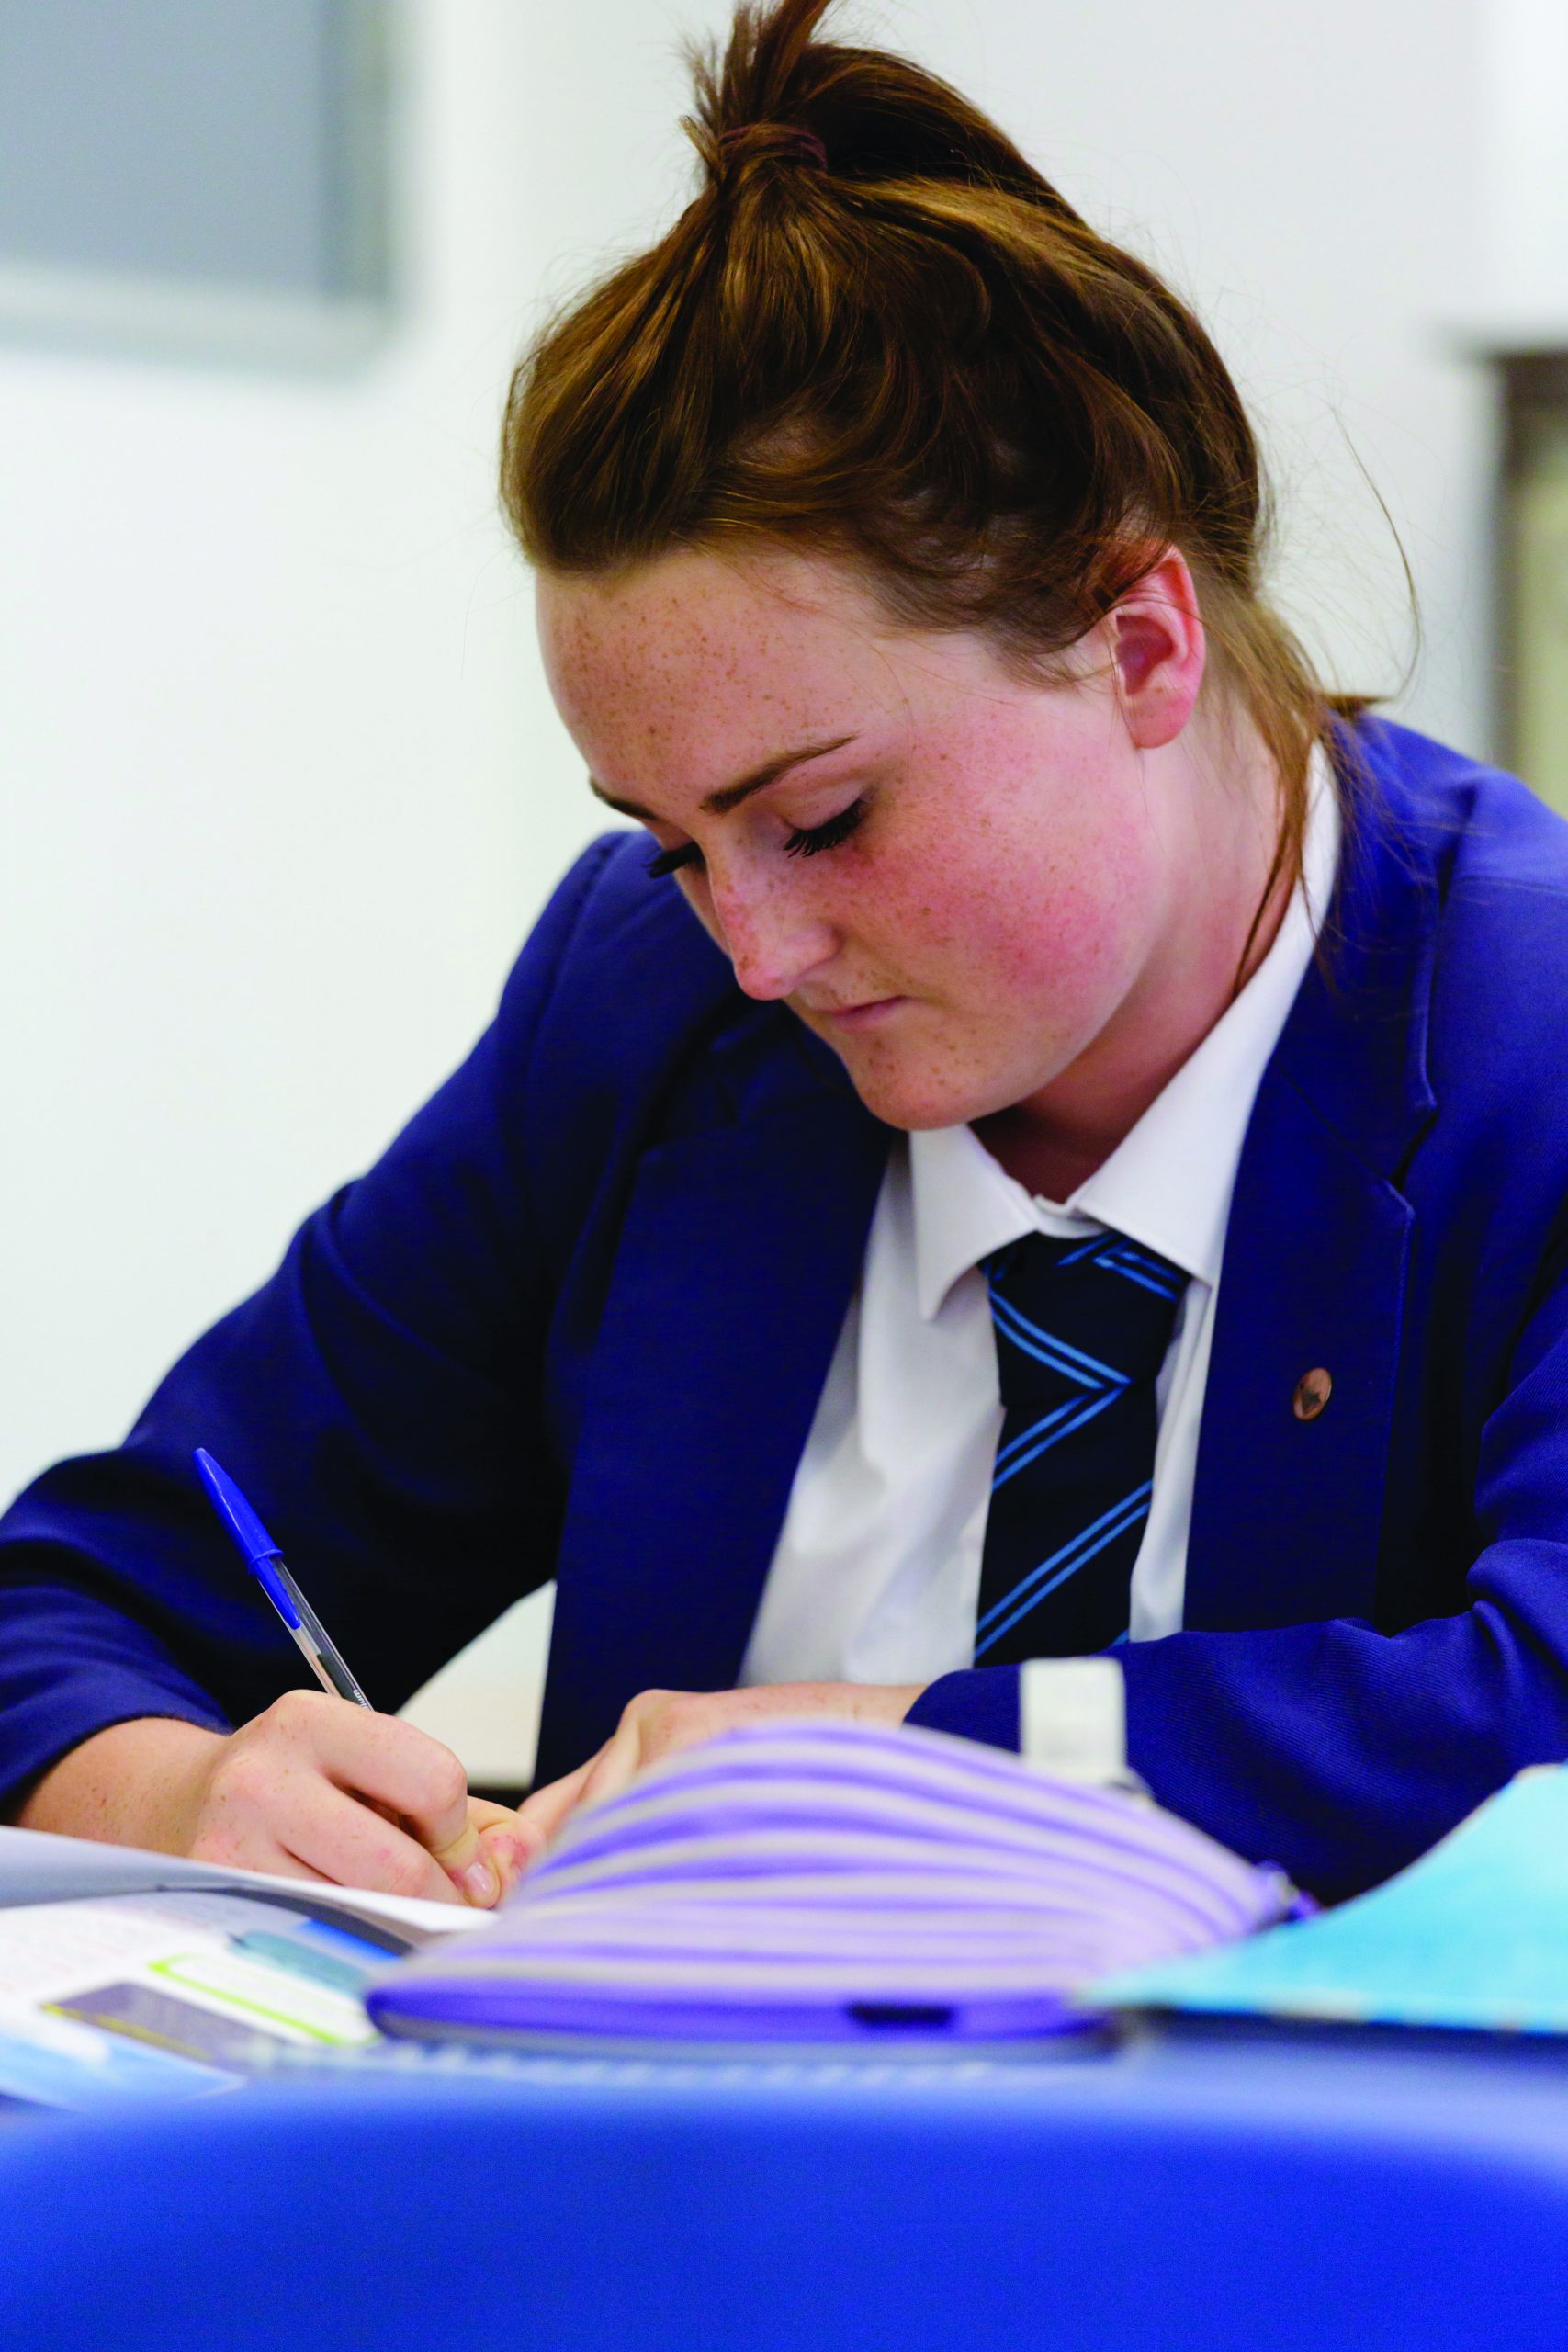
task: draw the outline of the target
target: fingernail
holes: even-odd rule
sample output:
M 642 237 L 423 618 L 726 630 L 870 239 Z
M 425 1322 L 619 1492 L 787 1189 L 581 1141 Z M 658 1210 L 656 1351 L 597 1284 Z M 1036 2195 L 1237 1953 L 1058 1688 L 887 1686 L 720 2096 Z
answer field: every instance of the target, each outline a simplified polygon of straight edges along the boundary
M 481 1857 L 465 1867 L 458 1874 L 458 1883 L 467 1900 L 475 1907 L 492 1907 L 498 1899 L 502 1883 L 491 1859 Z

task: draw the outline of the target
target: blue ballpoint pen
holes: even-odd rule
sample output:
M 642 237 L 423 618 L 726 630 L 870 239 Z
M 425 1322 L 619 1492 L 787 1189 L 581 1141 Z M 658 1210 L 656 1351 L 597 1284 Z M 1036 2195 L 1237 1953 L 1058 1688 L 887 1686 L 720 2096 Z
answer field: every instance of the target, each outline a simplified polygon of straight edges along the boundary
M 324 1690 L 367 1709 L 371 1705 L 283 1563 L 282 1552 L 238 1487 L 205 1449 L 196 1448 L 193 1460 L 220 1521 L 252 1573 L 255 1576 Z

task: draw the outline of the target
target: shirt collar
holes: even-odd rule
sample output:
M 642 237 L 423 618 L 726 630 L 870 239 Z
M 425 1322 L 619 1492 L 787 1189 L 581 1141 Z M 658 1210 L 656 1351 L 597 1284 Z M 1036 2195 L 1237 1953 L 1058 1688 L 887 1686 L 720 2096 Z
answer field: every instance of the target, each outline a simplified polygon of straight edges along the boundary
M 1062 1204 L 1040 1201 L 1003 1170 L 967 1125 L 913 1133 L 908 1139 L 917 1290 L 921 1315 L 932 1320 L 956 1281 L 994 1250 L 1029 1232 L 1114 1229 L 1166 1258 L 1197 1281 L 1217 1284 L 1236 1169 L 1257 1091 L 1312 958 L 1334 884 L 1341 826 L 1326 756 L 1320 745 L 1312 755 L 1302 876 L 1266 957 L 1247 985 L 1101 1167 Z

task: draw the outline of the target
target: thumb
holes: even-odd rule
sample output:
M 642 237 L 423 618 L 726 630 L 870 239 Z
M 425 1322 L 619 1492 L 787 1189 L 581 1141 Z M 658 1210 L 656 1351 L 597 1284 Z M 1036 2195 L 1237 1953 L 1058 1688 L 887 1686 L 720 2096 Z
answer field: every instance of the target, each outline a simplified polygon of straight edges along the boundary
M 502 1893 L 505 1880 L 495 1853 L 481 1840 L 481 1830 L 489 1826 L 490 1816 L 505 1809 L 479 1804 L 470 1798 L 468 1802 L 466 1816 L 457 1837 L 446 1845 L 433 1849 L 434 1858 L 451 1879 L 467 1902 L 478 1907 L 491 1908 Z
M 479 1832 L 481 1851 L 495 1862 L 502 1875 L 503 1894 L 509 1891 L 518 1878 L 542 1856 L 547 1841 L 543 1833 L 513 1808 L 487 1799 L 469 1799 L 469 1819 Z

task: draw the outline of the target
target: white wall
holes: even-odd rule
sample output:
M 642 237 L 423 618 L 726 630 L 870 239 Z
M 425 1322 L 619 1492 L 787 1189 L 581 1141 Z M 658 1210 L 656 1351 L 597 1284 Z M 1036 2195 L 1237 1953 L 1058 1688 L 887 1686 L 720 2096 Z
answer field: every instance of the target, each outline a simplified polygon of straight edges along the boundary
M 541 773 L 557 752 L 530 662 L 527 594 L 494 514 L 492 451 L 498 395 L 549 236 L 495 67 L 505 5 L 414 11 L 407 128 L 412 301 L 406 321 L 371 366 L 337 380 L 0 352 L 0 698 L 6 854 L 0 958 L 6 1147 L 0 1255 L 6 1280 L 0 1460 L 11 1481 L 59 1450 L 112 1439 L 173 1350 L 264 1273 L 296 1216 L 378 1146 L 479 1026 L 515 939 L 589 820 L 580 799 Z
M 412 302 L 385 351 L 339 381 L 0 351 L 0 1482 L 11 1487 L 52 1455 L 114 1439 L 175 1350 L 265 1272 L 297 1216 L 371 1154 L 476 1034 L 531 913 L 594 819 L 536 674 L 525 586 L 493 511 L 494 424 L 510 355 L 537 309 L 675 203 L 685 182 L 675 33 L 723 21 L 717 0 L 604 0 L 570 10 L 530 0 L 412 0 L 407 134 Z M 1397 561 L 1360 464 L 1390 505 L 1423 594 L 1428 650 L 1407 706 L 1421 722 L 1478 747 L 1484 732 L 1483 497 L 1489 458 L 1484 397 L 1450 346 L 1483 286 L 1483 0 L 1322 0 L 1306 11 L 1228 0 L 1059 10 L 1032 0 L 882 0 L 842 21 L 920 54 L 989 105 L 1077 203 L 1166 265 L 1203 310 L 1257 403 L 1285 493 L 1287 597 L 1352 684 L 1396 680 L 1408 648 Z
M 1485 153 L 1484 220 L 1491 265 L 1481 294 L 1481 313 L 1505 342 L 1568 343 L 1568 12 L 1560 0 L 1491 0 L 1486 14 L 1486 77 L 1483 86 L 1489 136 Z

